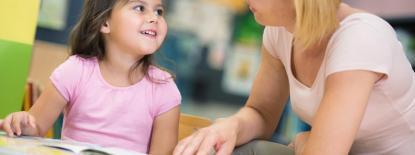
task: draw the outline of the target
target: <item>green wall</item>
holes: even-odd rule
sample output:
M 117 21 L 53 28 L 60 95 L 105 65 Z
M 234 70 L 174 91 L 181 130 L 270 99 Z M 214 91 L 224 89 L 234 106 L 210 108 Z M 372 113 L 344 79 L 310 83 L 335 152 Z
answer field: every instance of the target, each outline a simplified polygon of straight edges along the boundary
M 23 97 L 25 84 L 27 79 L 31 57 L 32 44 L 30 45 L 10 41 L 0 40 L 0 106 L 0 118 L 4 117 L 11 112 L 20 110 L 23 102 Z

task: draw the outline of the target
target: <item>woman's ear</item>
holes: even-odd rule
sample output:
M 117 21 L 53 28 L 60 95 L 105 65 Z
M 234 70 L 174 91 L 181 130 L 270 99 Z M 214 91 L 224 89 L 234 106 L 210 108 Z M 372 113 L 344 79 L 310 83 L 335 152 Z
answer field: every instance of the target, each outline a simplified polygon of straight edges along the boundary
M 110 31 L 109 22 L 107 21 L 101 25 L 101 27 L 100 32 L 103 33 L 110 33 Z

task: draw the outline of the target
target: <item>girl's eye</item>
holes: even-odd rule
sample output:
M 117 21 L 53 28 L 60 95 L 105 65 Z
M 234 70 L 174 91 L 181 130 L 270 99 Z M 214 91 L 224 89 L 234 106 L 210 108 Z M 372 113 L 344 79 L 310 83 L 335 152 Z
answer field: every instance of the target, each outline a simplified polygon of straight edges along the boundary
M 140 5 L 136 6 L 132 9 L 139 11 L 140 12 L 144 12 L 145 8 L 143 5 Z
M 164 14 L 164 10 L 162 9 L 157 9 L 155 12 L 157 16 L 163 16 Z

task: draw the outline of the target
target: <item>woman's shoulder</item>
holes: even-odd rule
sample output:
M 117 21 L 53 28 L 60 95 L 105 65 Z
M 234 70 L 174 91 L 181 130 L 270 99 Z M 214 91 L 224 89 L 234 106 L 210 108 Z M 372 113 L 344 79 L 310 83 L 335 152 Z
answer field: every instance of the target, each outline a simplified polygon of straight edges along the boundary
M 339 27 L 333 35 L 329 44 L 333 45 L 333 48 L 335 45 L 348 44 L 358 47 L 361 45 L 370 46 L 368 45 L 377 46 L 382 46 L 384 47 L 396 44 L 398 41 L 396 33 L 392 26 L 382 18 L 370 13 L 362 12 L 354 13 L 349 15 L 342 20 Z
M 366 12 L 356 12 L 345 17 L 340 23 L 340 24 L 339 28 L 336 33 L 344 33 L 348 32 L 359 33 L 374 33 L 378 35 L 384 35 L 395 36 L 395 33 L 393 28 L 387 21 L 376 15 Z
M 402 49 L 398 48 L 399 44 L 396 34 L 391 26 L 386 21 L 379 17 L 369 13 L 361 12 L 349 15 L 343 19 L 339 27 L 332 37 L 327 48 L 326 67 L 326 75 L 337 72 L 348 70 L 367 70 L 387 75 L 390 73 L 390 69 L 392 65 L 392 59 L 394 55 L 403 53 Z
M 263 39 L 263 45 L 265 48 L 273 57 L 278 58 L 283 58 L 286 52 L 290 51 L 290 47 L 293 37 L 292 33 L 291 33 L 283 27 L 276 27 L 268 26 L 264 28 Z
M 339 10 L 338 15 L 340 22 L 340 30 L 343 29 L 353 28 L 358 27 L 362 27 L 374 29 L 379 29 L 377 30 L 383 31 L 387 30 L 389 31 L 393 30 L 392 26 L 385 20 L 378 16 L 369 12 L 352 7 L 344 3 L 342 3 Z
M 291 38 L 292 37 L 292 33 L 289 32 L 285 27 L 279 26 L 266 26 L 264 29 L 264 36 L 270 36 L 279 38 L 283 37 L 287 38 Z

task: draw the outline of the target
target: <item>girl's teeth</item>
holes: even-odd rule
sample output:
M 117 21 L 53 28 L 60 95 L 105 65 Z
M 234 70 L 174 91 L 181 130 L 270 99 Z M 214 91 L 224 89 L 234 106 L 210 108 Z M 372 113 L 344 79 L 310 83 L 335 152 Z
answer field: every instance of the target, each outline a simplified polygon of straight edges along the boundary
M 156 33 L 152 31 L 143 31 L 142 34 L 155 35 L 156 35 Z

